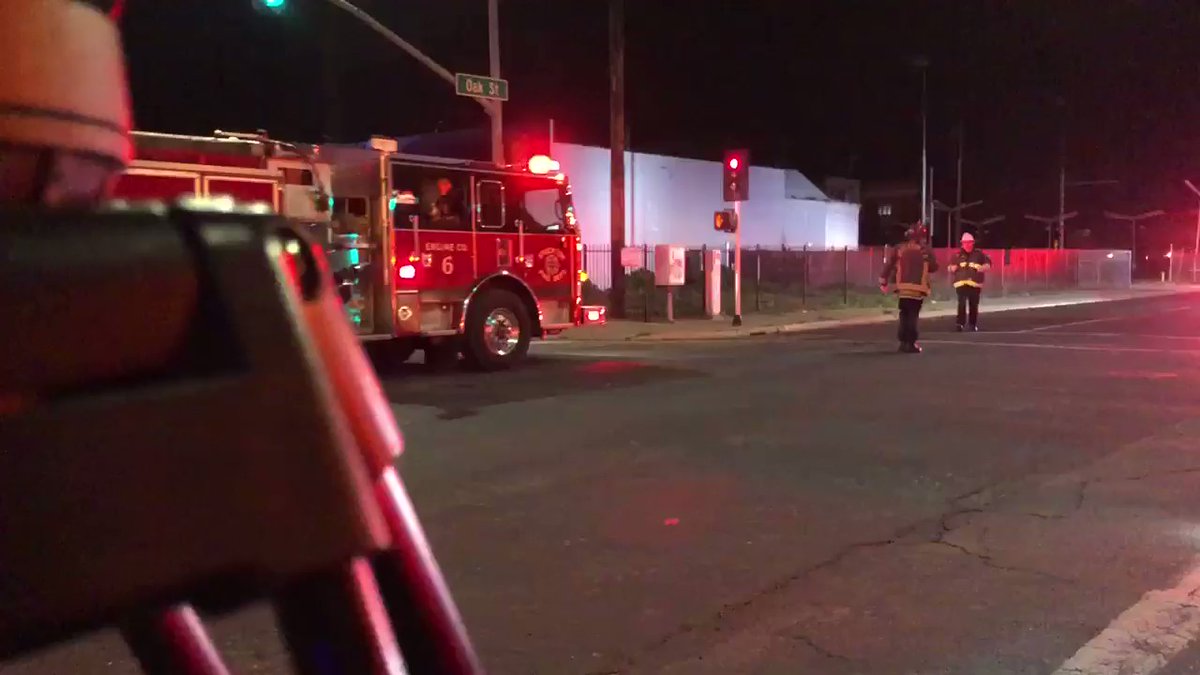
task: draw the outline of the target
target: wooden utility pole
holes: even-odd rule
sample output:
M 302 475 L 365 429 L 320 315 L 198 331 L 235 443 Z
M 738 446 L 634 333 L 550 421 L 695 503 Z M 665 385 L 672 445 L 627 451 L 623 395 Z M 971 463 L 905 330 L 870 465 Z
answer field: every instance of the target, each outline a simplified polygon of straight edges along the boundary
M 489 73 L 491 77 L 497 80 L 501 79 L 499 23 L 498 0 L 489 0 L 488 4 L 489 22 Z M 492 101 L 490 111 L 490 133 L 492 160 L 497 166 L 505 166 L 505 157 L 503 139 L 503 123 L 502 119 L 503 107 L 503 101 Z
M 623 0 L 610 0 L 610 114 L 611 196 L 611 281 L 609 314 L 615 318 L 623 318 L 625 314 L 625 280 L 621 257 L 621 251 L 625 244 L 625 171 L 624 160 L 626 140 L 625 135 L 626 128 L 624 102 L 624 50 L 625 44 L 623 6 Z

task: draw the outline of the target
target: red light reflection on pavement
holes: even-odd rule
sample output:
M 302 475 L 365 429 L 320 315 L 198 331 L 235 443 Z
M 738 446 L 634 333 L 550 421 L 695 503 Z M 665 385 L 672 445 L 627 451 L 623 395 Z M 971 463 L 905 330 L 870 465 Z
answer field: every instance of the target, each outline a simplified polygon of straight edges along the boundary
M 639 549 L 655 550 L 693 545 L 709 536 L 715 531 L 726 531 L 734 525 L 729 521 L 731 506 L 739 502 L 740 482 L 733 477 L 706 471 L 699 474 L 677 466 L 671 474 L 644 477 L 624 476 L 617 481 L 596 483 L 587 491 L 607 498 L 604 508 L 596 510 L 598 534 L 603 540 L 618 546 Z
M 579 372 L 593 374 L 608 374 L 632 371 L 645 367 L 643 363 L 632 361 L 609 360 L 595 362 L 578 367 Z
M 1133 379 L 1160 380 L 1175 379 L 1181 376 L 1175 372 L 1151 371 L 1109 371 L 1106 376 L 1121 379 Z

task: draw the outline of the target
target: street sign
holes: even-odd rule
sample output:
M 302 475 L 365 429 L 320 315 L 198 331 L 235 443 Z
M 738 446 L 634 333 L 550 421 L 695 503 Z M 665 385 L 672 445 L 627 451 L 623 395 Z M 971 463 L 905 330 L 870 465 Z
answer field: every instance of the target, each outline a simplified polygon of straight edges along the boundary
M 638 269 L 643 268 L 645 253 L 642 247 L 623 247 L 621 250 L 621 258 L 622 266 L 626 268 Z
M 508 81 L 504 80 L 469 74 L 457 73 L 455 77 L 456 81 L 456 94 L 463 96 L 504 101 L 508 101 Z

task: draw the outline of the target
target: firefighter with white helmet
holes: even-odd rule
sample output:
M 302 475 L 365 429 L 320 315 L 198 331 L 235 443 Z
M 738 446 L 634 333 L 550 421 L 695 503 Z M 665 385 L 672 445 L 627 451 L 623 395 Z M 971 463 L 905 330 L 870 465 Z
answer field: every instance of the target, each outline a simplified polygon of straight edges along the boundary
M 985 278 L 985 271 L 991 268 L 991 260 L 985 253 L 975 247 L 975 237 L 970 233 L 963 233 L 961 242 L 961 246 L 947 267 L 953 276 L 953 283 L 957 296 L 957 329 L 960 333 L 965 330 L 978 331 L 978 317 L 980 300 Z

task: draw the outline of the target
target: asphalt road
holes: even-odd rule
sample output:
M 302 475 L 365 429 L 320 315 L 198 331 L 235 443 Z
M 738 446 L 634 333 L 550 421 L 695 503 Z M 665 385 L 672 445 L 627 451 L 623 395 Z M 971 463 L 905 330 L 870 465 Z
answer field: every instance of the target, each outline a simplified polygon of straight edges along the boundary
M 492 673 L 777 673 L 781 674 L 1200 673 L 1200 491 L 1200 295 L 985 315 L 981 334 L 953 334 L 951 320 L 924 323 L 924 355 L 897 355 L 890 325 L 759 339 L 667 344 L 553 342 L 537 346 L 529 366 L 503 375 L 428 374 L 418 364 L 385 375 L 385 386 L 407 437 L 403 473 L 484 660 Z M 287 673 L 268 612 L 257 607 L 215 623 L 219 645 L 242 672 Z M 105 633 L 1 669 L 4 675 L 137 672 L 119 641 Z

